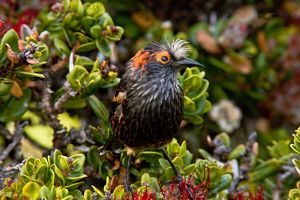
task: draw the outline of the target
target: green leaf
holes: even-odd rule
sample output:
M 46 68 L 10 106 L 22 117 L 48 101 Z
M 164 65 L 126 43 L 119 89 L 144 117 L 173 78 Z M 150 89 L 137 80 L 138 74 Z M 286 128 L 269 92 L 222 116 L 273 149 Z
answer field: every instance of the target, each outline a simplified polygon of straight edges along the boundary
M 85 107 L 86 107 L 87 103 L 86 104 L 86 99 L 84 97 L 80 96 L 76 96 L 76 97 L 71 98 L 66 102 L 64 103 L 63 107 L 67 109 L 81 109 Z
M 249 175 L 250 180 L 254 182 L 258 182 L 264 179 L 268 176 L 274 173 L 279 170 L 284 163 L 283 162 L 279 160 L 274 158 L 275 159 L 271 159 L 264 162 L 252 170 Z
M 203 149 L 198 149 L 198 151 L 202 157 L 206 159 L 211 160 L 213 157 L 210 153 Z
M 300 160 L 294 159 L 292 161 L 296 168 L 298 173 L 300 172 Z
M 5 122 L 11 121 L 16 119 L 20 117 L 26 112 L 29 102 L 31 98 L 31 90 L 29 89 L 24 89 L 23 91 L 23 95 L 21 98 L 11 97 L 0 109 L 0 121 Z
M 32 176 L 34 171 L 34 163 L 33 165 L 34 161 L 34 158 L 31 158 L 27 160 L 25 165 L 23 169 L 22 167 L 22 170 L 21 175 L 25 175 Z
M 70 166 L 68 161 L 68 157 L 62 155 L 58 157 L 58 167 L 65 173 L 69 173 L 70 169 L 71 171 Z
M 53 169 L 56 176 L 55 182 L 57 182 L 61 185 L 64 185 L 65 183 L 65 177 L 61 170 L 54 164 L 50 167 Z
M 73 179 L 66 178 L 66 186 L 64 188 L 69 190 L 73 190 L 78 188 L 79 186 L 84 184 L 84 182 L 83 181 L 77 182 L 80 180 L 86 177 L 86 175 L 82 175 L 81 177 L 71 178 Z
M 79 65 L 75 65 L 71 72 L 67 75 L 67 79 L 71 85 L 71 86 L 74 90 L 78 91 L 84 86 L 84 82 L 88 77 L 89 74 L 87 70 L 83 67 Z
M 29 138 L 43 147 L 49 149 L 52 147 L 53 132 L 54 132 L 52 128 L 48 125 L 36 124 L 38 125 L 29 125 L 25 127 L 24 126 L 24 131 Z
M 203 122 L 203 118 L 199 115 L 190 116 L 188 115 L 184 115 L 184 120 L 186 120 L 186 121 L 195 125 L 201 125 Z
M 41 54 L 38 58 L 38 59 L 40 63 L 44 61 L 47 61 L 49 57 L 49 50 L 47 45 L 43 43 L 39 42 L 38 44 L 39 48 L 39 51 L 37 51 Z
M 55 199 L 50 197 L 49 199 L 50 193 L 50 191 L 45 185 L 41 187 L 40 192 L 40 198 L 44 198 L 48 200 L 50 200 Z
M 163 157 L 162 153 L 157 152 L 153 151 L 142 151 L 138 153 L 136 157 L 136 159 L 143 160 L 147 161 L 148 163 L 152 163 L 159 162 L 157 161 L 161 158 L 163 158 Z
M 65 197 L 60 200 L 73 200 L 74 199 L 73 196 L 69 195 Z
M 113 81 L 107 82 L 105 82 L 101 84 L 101 88 L 110 88 L 115 86 L 119 84 L 120 80 L 120 78 L 117 78 L 113 79 Z
M 69 157 L 71 158 L 68 159 L 72 160 L 72 164 L 71 162 L 72 167 L 72 171 L 70 175 L 72 175 L 73 172 L 81 172 L 81 173 L 83 172 L 83 168 L 85 161 L 85 156 L 82 154 L 75 154 Z
M 63 154 L 57 149 L 56 148 L 53 154 L 53 163 L 57 166 L 59 161 L 59 157 Z
M 106 107 L 95 95 L 92 95 L 88 97 L 87 100 L 92 109 L 97 117 L 104 121 L 108 122 L 108 111 Z
M 16 75 L 17 73 L 19 77 L 24 78 L 28 78 L 26 77 L 32 78 L 30 77 L 39 78 L 44 78 L 46 77 L 42 74 L 32 72 L 18 71 L 20 70 L 16 71 Z
M 12 49 L 14 52 L 18 52 L 19 51 L 18 44 L 19 37 L 16 31 L 12 29 L 10 29 L 10 30 L 6 32 L 2 38 L 0 45 L 0 63 L 2 63 L 4 62 L 6 58 L 7 48 L 6 44 L 9 44 Z M 1 64 L 0 67 L 2 66 Z
M 159 161 L 159 163 L 162 168 L 162 169 L 166 169 L 170 166 L 169 162 L 165 159 L 164 158 L 160 158 Z
M 105 12 L 105 13 L 102 14 L 99 19 L 99 24 L 100 24 L 102 28 L 104 28 L 108 26 L 114 25 L 113 21 L 109 14 Z
M 227 147 L 231 147 L 230 146 L 231 141 L 229 135 L 225 133 L 221 133 L 217 135 L 214 139 L 215 140 L 223 142 L 221 143 L 223 144 Z
M 65 112 L 58 114 L 57 118 L 63 126 L 67 128 L 67 131 L 70 131 L 71 128 L 75 128 L 73 129 L 78 130 L 81 128 L 81 124 L 80 120 L 78 116 L 73 116 L 71 117 L 68 112 Z
M 92 36 L 95 38 L 101 38 L 102 36 L 102 29 L 100 25 L 93 25 L 95 26 L 91 27 L 90 31 Z
M 126 194 L 125 190 L 123 185 L 118 185 L 120 186 L 117 186 L 111 196 L 113 200 L 114 199 L 124 199 L 124 198 Z
M 296 133 L 297 134 L 293 134 L 294 140 L 293 142 L 295 142 L 289 146 L 297 153 L 300 154 L 300 127 L 295 131 Z
M 169 153 L 174 154 L 179 154 L 181 149 L 180 145 L 178 144 L 177 140 L 175 140 L 173 139 L 170 144 L 170 150 L 172 150 L 168 153 L 171 154 Z
M 96 3 L 92 3 L 86 10 L 86 15 L 94 18 L 98 18 L 100 16 L 105 12 L 105 8 L 102 3 L 98 2 L 94 2 Z
M 194 101 L 187 96 L 184 96 L 184 108 L 185 112 L 192 112 L 196 109 L 196 105 Z
M 27 184 L 23 187 L 22 191 L 22 195 L 27 197 L 32 200 L 37 200 L 39 198 L 40 188 L 41 188 L 39 184 L 35 182 L 29 181 L 31 182 L 25 183 Z
M 48 169 L 49 171 L 47 177 L 45 181 L 45 185 L 49 187 L 53 185 L 54 185 L 55 179 L 55 173 L 52 169 Z
M 76 56 L 75 65 L 79 65 L 83 66 L 88 69 L 92 68 L 95 62 L 96 61 L 91 60 L 90 58 L 83 56 Z
M 92 148 L 91 146 L 87 154 L 87 160 L 89 164 L 89 165 L 93 166 L 94 169 L 98 169 L 100 164 L 100 154 L 97 147 L 96 146 L 92 146 Z
M 49 186 L 47 187 L 51 187 L 54 183 L 55 175 L 54 173 L 47 164 L 42 164 L 36 171 L 35 176 L 36 180 L 41 183 L 44 183 L 42 184 Z
M 172 161 L 174 165 L 180 168 L 182 168 L 184 165 L 183 159 L 181 157 L 177 156 L 172 160 Z
M 101 39 L 97 39 L 96 41 L 96 45 L 98 49 L 101 53 L 103 53 L 104 56 L 109 57 L 110 57 L 111 53 L 111 50 L 109 46 L 109 45 L 110 44 L 105 41 Z
M 186 154 L 186 141 L 183 141 L 180 148 L 180 155 L 183 156 Z
M 220 181 L 219 179 L 218 185 L 215 186 L 209 193 L 209 195 L 216 194 L 221 191 L 228 188 L 230 185 L 232 181 L 232 176 L 228 174 L 224 174 L 226 175 L 222 175 Z
M 205 109 L 206 103 L 206 97 L 202 96 L 204 97 L 200 97 L 202 98 L 196 100 L 190 99 L 188 100 L 193 102 L 193 107 L 189 108 L 188 109 L 187 105 L 184 106 L 186 106 L 184 110 L 184 115 L 187 116 L 193 116 L 205 113 L 202 111 Z M 192 109 L 194 110 L 191 110 Z
M 91 51 L 97 48 L 96 45 L 96 43 L 94 42 L 87 42 L 89 43 L 84 43 L 80 45 L 76 48 L 76 52 L 78 53 L 87 52 Z
M 70 5 L 70 0 L 64 0 L 62 1 L 63 3 L 63 7 L 65 12 L 66 12 Z
M 97 193 L 96 194 L 100 196 L 100 197 L 104 197 L 105 196 L 103 192 L 94 186 L 92 185 L 93 190 Z
M 84 200 L 93 200 L 93 192 L 91 190 L 87 189 L 84 191 L 83 199 L 84 197 Z
M 71 11 L 75 13 L 79 16 L 82 16 L 83 14 L 83 10 L 84 12 L 83 6 L 81 0 L 74 0 L 70 1 L 70 7 Z
M 12 86 L 12 81 L 8 79 L 4 79 L 6 80 L 0 82 L 0 96 L 5 95 L 10 93 L 10 90 Z
M 231 151 L 231 152 L 228 156 L 228 160 L 231 160 L 239 158 L 245 154 L 246 149 L 245 145 L 241 144 L 237 146 Z
M 69 55 L 70 54 L 70 50 L 66 43 L 60 39 L 59 38 L 55 38 L 54 41 L 54 45 L 56 49 L 62 53 Z
M 152 183 L 150 175 L 148 173 L 144 173 L 141 178 L 141 185 L 151 185 L 151 181 Z
M 183 80 L 183 82 L 182 82 L 185 94 L 186 94 L 190 93 L 193 89 L 194 88 L 200 88 L 202 85 L 202 81 L 203 81 L 202 77 L 201 77 L 197 75 L 193 74 L 194 75 L 191 75 Z
M 101 80 L 103 80 L 101 74 L 98 72 L 91 72 L 86 82 L 87 82 L 85 87 L 83 93 L 84 96 L 88 96 L 95 93 L 97 89 L 99 89 L 101 86 L 103 81 Z
M 69 191 L 69 193 L 67 194 L 71 195 L 72 199 L 73 200 L 74 199 L 79 200 L 83 200 L 83 196 L 80 190 L 77 189 Z
M 110 42 L 112 42 L 119 41 L 121 38 L 124 32 L 124 29 L 122 27 L 118 26 L 109 26 L 108 25 L 107 30 L 109 34 L 105 36 L 105 39 Z
M 167 180 L 172 180 L 174 176 L 175 175 L 173 170 L 171 166 L 168 167 L 163 170 L 165 171 L 164 175 Z
M 281 158 L 291 153 L 291 150 L 289 144 L 290 144 L 290 140 L 282 140 L 280 141 L 273 141 L 273 145 L 267 147 L 269 153 L 271 157 L 280 159 Z
M 184 173 L 188 175 L 189 174 L 193 173 L 195 170 L 195 164 L 191 164 L 187 166 L 183 169 Z

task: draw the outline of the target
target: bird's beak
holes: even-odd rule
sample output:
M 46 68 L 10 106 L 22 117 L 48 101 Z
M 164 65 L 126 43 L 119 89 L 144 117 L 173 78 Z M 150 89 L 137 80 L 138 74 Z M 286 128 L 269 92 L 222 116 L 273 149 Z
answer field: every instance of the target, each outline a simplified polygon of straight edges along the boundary
M 188 58 L 184 58 L 176 62 L 176 63 L 178 67 L 189 66 L 187 67 L 192 66 L 199 66 L 204 67 L 203 65 L 198 62 Z

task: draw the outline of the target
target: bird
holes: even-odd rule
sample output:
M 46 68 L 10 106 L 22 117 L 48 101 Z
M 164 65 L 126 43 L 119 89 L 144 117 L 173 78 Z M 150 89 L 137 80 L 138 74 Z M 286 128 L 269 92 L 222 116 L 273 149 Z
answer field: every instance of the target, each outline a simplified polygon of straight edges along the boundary
M 124 184 L 126 191 L 132 193 L 129 183 L 129 172 L 132 160 L 138 151 L 149 149 L 161 149 L 164 156 L 170 164 L 179 181 L 183 181 L 181 176 L 164 149 L 164 148 L 175 136 L 180 126 L 183 116 L 184 95 L 182 87 L 178 79 L 179 70 L 183 67 L 196 66 L 203 66 L 200 63 L 187 57 L 189 49 L 188 41 L 177 39 L 170 42 L 163 41 L 159 42 L 154 41 L 137 52 L 129 61 L 126 65 L 124 73 L 121 78 L 112 101 L 111 109 L 109 115 L 109 119 L 115 138 L 119 139 L 126 147 L 129 158 L 125 176 Z

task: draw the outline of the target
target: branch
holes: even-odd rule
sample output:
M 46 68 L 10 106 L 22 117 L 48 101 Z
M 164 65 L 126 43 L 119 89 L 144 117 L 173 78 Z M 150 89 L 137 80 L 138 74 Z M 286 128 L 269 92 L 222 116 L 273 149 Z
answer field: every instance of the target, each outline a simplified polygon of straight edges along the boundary
M 44 89 L 42 92 L 42 108 L 47 116 L 49 125 L 53 128 L 54 132 L 53 144 L 53 148 L 60 148 L 68 144 L 69 140 L 67 137 L 67 131 L 65 127 L 60 124 L 60 122 L 57 117 L 57 114 L 54 109 L 51 103 L 51 94 L 53 93 L 50 87 L 51 87 L 51 80 L 48 78 L 44 83 Z
M 257 134 L 256 132 L 252 132 L 249 136 L 248 138 L 248 142 L 246 144 L 246 149 L 244 154 L 241 160 L 239 167 L 239 177 L 235 178 L 233 181 L 229 190 L 230 192 L 235 191 L 236 191 L 238 185 L 241 181 L 246 180 L 248 179 L 248 175 L 251 168 L 251 157 L 253 154 L 257 154 Z
M 54 112 L 59 113 L 61 113 L 63 108 L 64 103 L 68 101 L 71 98 L 76 96 L 80 94 L 80 92 L 78 91 L 74 91 L 71 87 L 70 83 L 67 80 L 64 85 L 65 93 L 58 99 L 54 105 Z
M 42 92 L 42 107 L 46 114 L 48 118 L 48 121 L 49 125 L 53 128 L 54 132 L 53 144 L 53 148 L 57 148 L 61 149 L 71 142 L 72 137 L 71 139 L 70 135 L 72 134 L 67 134 L 66 126 L 65 128 L 60 122 L 57 117 L 58 114 L 63 112 L 63 107 L 64 105 L 69 99 L 78 95 L 80 95 L 81 91 L 74 91 L 68 81 L 65 82 L 63 87 L 64 87 L 65 92 L 54 104 L 54 106 L 51 102 L 52 98 L 52 93 L 53 93 L 51 89 L 52 82 L 51 78 L 48 73 L 46 81 L 45 79 L 44 86 Z
M 15 165 L 11 165 L 7 166 L 2 169 L 1 168 L 0 175 L 0 188 L 1 190 L 4 186 L 4 179 L 9 177 L 13 179 L 13 177 L 15 177 L 20 171 L 24 164 L 25 164 L 26 160 L 23 160 L 22 162 Z
M 28 121 L 24 121 L 24 122 L 17 124 L 15 133 L 13 139 L 13 141 L 4 149 L 0 155 L 0 163 L 2 163 L 4 159 L 8 157 L 9 153 L 20 143 L 23 136 L 23 131 L 24 125 L 25 127 L 28 123 Z

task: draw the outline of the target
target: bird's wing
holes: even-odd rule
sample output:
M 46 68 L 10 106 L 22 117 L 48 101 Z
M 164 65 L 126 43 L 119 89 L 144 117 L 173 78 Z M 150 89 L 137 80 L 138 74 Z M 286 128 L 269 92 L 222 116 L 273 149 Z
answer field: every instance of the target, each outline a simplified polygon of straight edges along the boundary
M 121 80 L 120 84 L 116 91 L 115 95 L 113 98 L 110 113 L 109 118 L 111 126 L 115 135 L 119 135 L 119 128 L 120 128 L 122 123 L 123 123 L 124 118 L 123 111 L 123 104 L 126 99 L 126 84 L 123 83 L 125 82 Z

